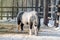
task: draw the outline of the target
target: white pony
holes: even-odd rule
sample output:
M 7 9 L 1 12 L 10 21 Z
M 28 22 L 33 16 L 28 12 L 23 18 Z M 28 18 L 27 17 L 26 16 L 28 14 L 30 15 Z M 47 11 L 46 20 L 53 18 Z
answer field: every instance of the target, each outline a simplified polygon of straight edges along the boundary
M 31 11 L 29 12 L 24 12 L 18 13 L 17 18 L 18 27 L 18 31 L 20 31 L 20 26 L 21 28 L 21 32 L 23 29 L 23 27 L 25 24 L 29 25 L 29 34 L 32 35 L 32 27 L 34 27 L 35 33 L 36 36 L 38 32 L 38 26 L 39 20 L 38 19 L 37 12 L 35 11 Z

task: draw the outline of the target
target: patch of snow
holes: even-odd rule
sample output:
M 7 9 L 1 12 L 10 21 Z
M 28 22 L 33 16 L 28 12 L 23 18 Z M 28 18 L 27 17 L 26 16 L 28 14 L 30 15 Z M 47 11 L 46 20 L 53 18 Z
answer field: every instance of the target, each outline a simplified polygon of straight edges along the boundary
M 9 18 L 8 21 L 9 22 L 16 22 L 17 18 L 12 18 L 14 19 Z
M 57 30 L 55 31 L 60 31 L 60 27 L 58 27 L 53 29 Z
M 49 20 L 48 26 L 51 27 L 55 26 L 54 25 L 54 20 Z
M 1 35 L 0 38 L 0 40 L 60 40 L 60 37 L 52 36 L 36 36 L 32 35 L 32 36 L 27 35 L 15 34 L 4 34 L 6 35 Z
M 0 22 L 6 22 L 8 20 L 0 20 Z
M 45 25 L 44 24 L 43 21 L 44 23 L 44 19 L 42 18 L 41 17 L 40 22 L 41 26 Z
M 5 17 L 3 17 L 3 20 L 7 20 L 7 18 Z

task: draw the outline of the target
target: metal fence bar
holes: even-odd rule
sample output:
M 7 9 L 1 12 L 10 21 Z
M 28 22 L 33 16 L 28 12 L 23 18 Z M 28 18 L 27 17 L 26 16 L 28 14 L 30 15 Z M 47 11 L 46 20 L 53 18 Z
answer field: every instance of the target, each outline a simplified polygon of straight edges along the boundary
M 27 0 L 26 1 L 26 8 L 27 6 Z M 27 12 L 27 7 L 26 10 Z
M 32 1 L 32 11 L 33 9 L 33 0 Z
M 19 7 L 18 2 L 18 0 L 17 1 L 17 10 L 16 17 L 19 11 L 18 8 Z
M 37 8 L 35 7 L 0 7 L 1 8 Z M 40 8 L 39 6 L 38 8 Z
M 23 10 L 23 0 L 22 1 L 22 12 Z
M 13 6 L 12 11 L 12 18 L 13 20 L 14 10 L 14 0 L 13 1 L 13 2 L 12 6 L 13 4 L 12 8 Z

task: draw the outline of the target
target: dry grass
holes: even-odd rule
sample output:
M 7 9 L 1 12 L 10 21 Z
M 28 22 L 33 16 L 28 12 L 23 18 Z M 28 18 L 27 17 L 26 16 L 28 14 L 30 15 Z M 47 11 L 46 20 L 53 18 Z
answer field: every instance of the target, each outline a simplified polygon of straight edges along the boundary
M 24 31 L 22 32 L 18 32 L 17 25 L 12 23 L 0 23 L 0 33 L 20 33 L 25 34 L 23 33 L 28 33 L 29 29 L 28 31 L 28 27 L 24 27 Z
M 0 23 L 0 32 L 5 32 L 14 31 L 15 28 L 16 30 L 16 25 L 12 24 L 4 24 Z
M 13 23 L 0 23 L 0 31 L 1 35 L 3 33 L 20 33 L 24 34 L 29 32 L 29 27 L 27 26 L 24 27 L 24 31 L 22 32 L 18 32 L 17 26 L 15 22 L 15 24 Z M 45 31 L 50 31 L 54 28 L 50 28 L 45 26 L 44 27 L 40 27 L 40 31 L 39 29 L 40 32 Z M 33 32 L 35 31 L 33 30 L 32 30 Z

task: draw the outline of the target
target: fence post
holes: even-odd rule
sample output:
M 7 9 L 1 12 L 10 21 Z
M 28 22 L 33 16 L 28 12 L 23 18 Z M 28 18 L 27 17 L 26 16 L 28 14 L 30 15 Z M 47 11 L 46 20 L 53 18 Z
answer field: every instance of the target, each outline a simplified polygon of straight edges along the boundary
M 38 6 L 39 0 L 36 0 L 36 1 L 35 5 L 36 3 L 35 7 L 35 11 L 39 12 L 38 11 Z
M 16 17 L 19 11 L 18 8 L 19 7 L 18 2 L 18 0 L 17 1 L 17 10 Z
M 33 0 L 32 1 L 32 11 L 33 9 Z
M 14 0 L 13 0 L 12 9 L 12 18 L 13 20 L 14 10 Z
M 35 11 L 39 12 L 38 11 L 38 6 L 39 0 L 36 0 L 35 3 L 36 4 L 35 7 Z M 39 23 L 38 26 L 38 30 L 40 26 L 40 18 L 38 14 Z
M 22 12 L 23 10 L 23 0 L 22 1 Z

